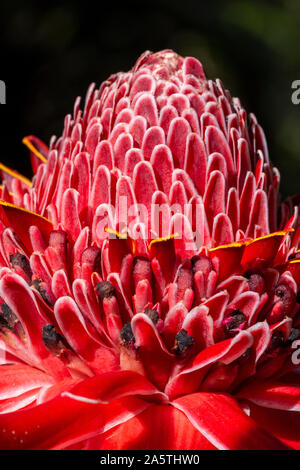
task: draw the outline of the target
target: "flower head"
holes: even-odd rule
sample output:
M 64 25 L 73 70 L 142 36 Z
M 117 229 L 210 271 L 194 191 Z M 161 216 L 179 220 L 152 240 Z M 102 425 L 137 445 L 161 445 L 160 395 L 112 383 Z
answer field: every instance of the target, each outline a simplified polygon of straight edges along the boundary
M 206 80 L 201 64 L 193 57 L 182 58 L 170 50 L 142 55 L 130 72 L 113 75 L 97 89 L 91 85 L 82 110 L 77 98 L 72 115 L 66 117 L 62 137 L 51 139 L 49 148 L 33 136 L 25 138 L 35 175 L 32 182 L 2 164 L 2 184 L 0 255 L 0 340 L 1 357 L 0 394 L 0 444 L 3 448 L 190 449 L 278 449 L 299 445 L 298 416 L 300 397 L 296 373 L 295 344 L 300 336 L 300 270 L 298 200 L 293 198 L 279 205 L 279 171 L 270 163 L 264 134 L 253 114 L 248 117 L 237 98 L 232 98 L 221 82 Z

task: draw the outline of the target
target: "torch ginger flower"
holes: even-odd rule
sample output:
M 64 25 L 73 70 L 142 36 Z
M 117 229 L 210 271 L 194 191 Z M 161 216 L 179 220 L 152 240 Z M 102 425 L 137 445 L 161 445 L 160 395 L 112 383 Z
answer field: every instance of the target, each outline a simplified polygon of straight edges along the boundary
M 193 57 L 182 58 L 170 50 L 142 55 L 130 72 L 113 75 L 97 89 L 91 85 L 82 110 L 77 98 L 72 115 L 66 117 L 62 137 L 51 139 L 49 148 L 33 135 L 25 138 L 35 175 L 31 181 L 1 164 L 2 185 L 0 207 L 0 289 L 1 303 L 0 326 L 0 448 L 10 449 L 283 449 L 300 447 L 300 394 L 295 345 L 300 335 L 300 233 L 297 197 L 279 204 L 279 171 L 270 163 L 264 134 L 254 115 L 247 116 L 238 99 L 232 98 L 221 82 L 206 80 L 201 64 Z

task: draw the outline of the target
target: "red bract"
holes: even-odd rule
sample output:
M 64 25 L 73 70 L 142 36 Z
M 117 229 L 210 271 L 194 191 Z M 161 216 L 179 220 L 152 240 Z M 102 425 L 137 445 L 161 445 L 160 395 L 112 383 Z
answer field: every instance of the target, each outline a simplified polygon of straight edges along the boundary
M 66 117 L 62 137 L 51 139 L 49 148 L 32 136 L 23 139 L 30 151 L 34 175 L 32 182 L 2 165 L 1 235 L 0 240 L 1 361 L 0 390 L 0 447 L 6 449 L 279 449 L 300 447 L 300 391 L 297 371 L 300 316 L 299 294 L 300 276 L 300 233 L 297 197 L 279 205 L 279 173 L 270 163 L 264 134 L 253 115 L 247 116 L 238 99 L 232 98 L 218 79 L 215 83 L 206 79 L 201 64 L 194 58 L 182 58 L 170 50 L 154 54 L 144 53 L 130 72 L 113 75 L 98 88 L 90 86 L 83 111 L 77 98 L 73 114 Z

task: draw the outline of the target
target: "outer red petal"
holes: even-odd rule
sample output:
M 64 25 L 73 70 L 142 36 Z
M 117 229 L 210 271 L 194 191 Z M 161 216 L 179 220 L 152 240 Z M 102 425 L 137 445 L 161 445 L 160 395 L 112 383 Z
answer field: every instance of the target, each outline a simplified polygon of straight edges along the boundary
M 148 402 L 132 395 L 146 396 L 147 400 L 150 396 L 160 401 L 164 399 L 164 395 L 158 391 L 144 378 L 139 374 L 129 371 L 105 374 L 81 382 L 53 399 L 35 407 L 15 412 L 0 415 L 0 426 L 1 434 L 0 449 L 60 449 L 105 432 L 136 415 L 149 406 Z
M 128 397 L 118 400 L 108 405 L 98 405 L 76 401 L 66 397 L 59 396 L 54 399 L 41 405 L 11 413 L 0 415 L 0 427 L 2 434 L 0 444 L 0 449 L 12 450 L 31 449 L 61 449 L 99 434 L 126 421 L 141 412 L 150 405 L 143 400 L 132 397 Z
M 136 342 L 135 345 L 138 349 L 138 355 L 142 362 L 148 377 L 155 385 L 162 389 L 164 388 L 169 376 L 171 368 L 174 363 L 174 357 L 166 349 L 158 334 L 153 322 L 144 314 L 136 314 L 133 318 L 132 323 L 132 327 Z
M 300 450 L 300 413 L 298 412 L 278 410 L 261 407 L 251 403 L 249 405 L 251 417 L 263 428 L 274 436 L 282 441 L 287 445 L 295 449 Z
M 0 381 L 0 400 L 18 396 L 28 391 L 45 386 L 49 386 L 53 384 L 53 379 L 49 376 L 35 368 L 26 365 L 16 364 L 11 365 L 5 365 L 1 366 Z
M 32 226 L 37 226 L 46 239 L 48 239 L 50 233 L 53 229 L 52 223 L 47 219 L 35 213 L 6 202 L 1 201 L 0 218 L 3 223 L 8 227 L 11 227 L 17 234 L 22 241 L 26 249 L 30 252 L 32 251 L 32 247 L 29 232 L 29 228 Z
M 269 382 L 268 381 L 256 384 L 255 383 L 245 387 L 240 391 L 237 396 L 248 400 L 258 405 L 269 408 L 294 411 L 300 411 L 300 388 L 286 384 L 274 381 Z
M 12 397 L 4 400 L 0 400 L 0 413 L 9 413 L 17 410 L 22 409 L 32 404 L 34 405 L 34 403 L 38 397 L 40 392 L 40 389 L 35 389 L 28 391 L 16 397 Z
M 170 397 L 174 398 L 178 396 L 198 391 L 205 375 L 213 363 L 219 362 L 225 364 L 229 364 L 242 355 L 253 343 L 253 339 L 250 334 L 245 331 L 242 331 L 232 339 L 228 339 L 210 346 L 199 353 L 193 360 L 191 364 L 176 375 L 169 381 L 166 387 L 166 392 Z
M 282 450 L 287 448 L 284 444 L 266 432 L 241 410 L 237 403 L 232 397 L 223 394 L 201 393 L 196 393 L 176 399 L 172 404 L 186 415 L 194 426 L 214 445 L 219 449 L 226 450 Z
M 182 412 L 170 406 L 162 405 L 153 405 L 140 414 L 101 436 L 95 438 L 88 441 L 83 448 L 87 449 L 116 450 L 189 450 L 193 449 L 210 450 L 215 448 L 189 421 Z

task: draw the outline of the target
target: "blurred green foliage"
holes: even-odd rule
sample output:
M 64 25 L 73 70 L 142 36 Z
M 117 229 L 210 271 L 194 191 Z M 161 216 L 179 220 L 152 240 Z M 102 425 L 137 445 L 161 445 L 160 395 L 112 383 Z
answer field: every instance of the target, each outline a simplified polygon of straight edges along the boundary
M 33 133 L 48 141 L 51 135 L 61 133 L 64 115 L 71 111 L 75 97 L 84 93 L 91 80 L 99 83 L 113 72 L 130 69 L 138 56 L 146 49 L 157 50 L 170 47 L 183 55 L 194 55 L 202 61 L 209 79 L 220 77 L 233 96 L 239 96 L 247 110 L 256 114 L 266 133 L 272 160 L 280 169 L 282 176 L 282 191 L 284 195 L 300 192 L 300 107 L 291 103 L 291 83 L 300 78 L 300 0 L 263 1 L 237 0 L 203 2 L 187 0 L 151 0 L 151 2 L 129 1 L 118 4 L 114 2 L 96 3 L 53 2 L 47 7 L 44 2 L 20 1 L 0 3 L 0 64 L 1 78 L 7 82 L 7 107 L 0 131 L 4 160 L 11 165 L 13 159 L 17 160 L 18 168 L 30 175 L 30 169 L 25 162 L 27 154 L 20 144 L 23 135 Z

